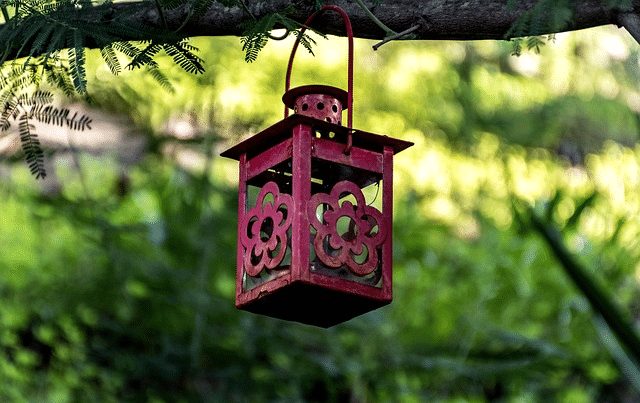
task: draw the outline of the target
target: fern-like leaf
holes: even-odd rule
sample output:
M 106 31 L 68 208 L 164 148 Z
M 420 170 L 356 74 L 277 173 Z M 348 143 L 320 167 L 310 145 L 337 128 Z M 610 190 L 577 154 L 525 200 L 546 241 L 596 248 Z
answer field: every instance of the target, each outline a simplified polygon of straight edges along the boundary
M 158 27 L 130 23 L 131 16 L 123 11 L 114 11 L 104 7 L 92 7 L 90 0 L 0 0 L 1 8 L 7 7 L 13 14 L 0 28 L 0 46 L 3 50 L 0 54 L 0 70 L 5 62 L 26 55 L 21 75 L 12 75 L 11 81 L 3 80 L 0 84 L 0 97 L 11 87 L 11 92 L 18 95 L 36 89 L 44 79 L 68 95 L 86 94 L 85 43 L 92 43 L 97 45 L 105 62 L 113 74 L 119 74 L 123 67 L 117 53 L 122 53 L 130 59 L 126 67 L 130 69 L 147 67 L 153 78 L 167 88 L 166 77 L 159 70 L 155 57 L 159 51 L 164 49 L 182 69 L 195 74 L 204 72 L 203 61 L 195 53 L 196 49 L 175 34 Z M 215 0 L 158 0 L 163 8 L 171 8 L 190 3 L 190 15 L 200 16 L 210 8 Z M 151 40 L 142 47 L 119 39 L 132 36 L 147 37 Z M 219 0 L 223 5 L 239 5 L 238 0 Z M 9 52 L 5 49 L 16 49 Z
M 160 84 L 161 87 L 170 92 L 174 94 L 175 90 L 168 78 L 164 75 L 156 65 L 149 65 L 146 70 L 156 82 Z
M 38 104 L 29 110 L 29 118 L 45 124 L 49 124 L 68 128 L 75 131 L 80 131 L 91 130 L 92 119 L 87 114 L 79 114 L 77 111 L 71 116 L 71 110 L 67 108 L 57 108 L 51 105 Z
M 75 93 L 75 88 L 70 78 L 72 74 L 68 71 L 69 69 L 62 66 L 46 65 L 45 64 L 44 68 L 47 80 L 48 83 L 56 88 L 60 89 L 67 97 L 72 97 Z
M 111 45 L 107 45 L 100 50 L 103 59 L 109 68 L 113 75 L 117 75 L 121 72 L 121 67 L 118 59 L 112 46 Z
M 520 38 L 514 38 L 511 40 L 512 46 L 512 56 L 520 56 L 522 52 L 522 39 Z
M 145 66 L 150 65 L 154 65 L 154 63 L 157 68 L 157 63 L 153 62 L 153 58 L 162 48 L 162 44 L 155 42 L 151 42 L 146 48 L 138 52 L 133 58 L 127 66 L 127 68 L 131 70 Z
M 16 115 L 18 111 L 18 105 L 17 100 L 13 99 L 5 99 L 2 104 L 2 113 L 0 113 L 0 131 L 6 131 L 11 127 L 10 120 L 13 116 L 14 120 Z
M 49 103 L 53 102 L 53 94 L 48 91 L 37 90 L 33 94 L 29 95 L 27 94 L 23 94 L 19 97 L 18 97 L 17 101 L 22 107 L 29 106 L 49 104 Z
M 1 92 L 8 91 L 15 93 L 20 93 L 30 85 L 30 72 L 21 67 L 15 66 L 9 73 L 9 77 L 6 84 L 0 89 Z
M 245 53 L 245 61 L 249 63 L 253 62 L 257 59 L 259 51 L 263 49 L 266 45 L 268 40 L 266 35 L 257 33 L 246 36 L 241 37 L 242 49 Z
M 182 43 L 175 44 L 165 44 L 163 47 L 166 53 L 173 58 L 174 61 L 183 69 L 187 72 L 195 74 L 202 73 L 204 72 L 204 68 L 202 65 L 203 60 L 184 47 Z
M 214 0 L 195 0 L 194 4 L 192 5 L 193 15 L 198 16 L 203 16 L 209 8 L 211 8 L 216 1 Z
M 40 30 L 31 47 L 30 56 L 38 55 L 44 51 L 45 45 L 56 29 L 60 29 L 57 25 L 53 24 L 48 24 Z
M 37 134 L 34 132 L 35 126 L 31 124 L 27 113 L 22 113 L 20 116 L 18 129 L 22 147 L 25 154 L 26 161 L 31 173 L 37 179 L 46 177 L 46 172 L 44 166 L 44 155 Z
M 295 36 L 299 38 L 300 40 L 300 44 L 302 44 L 305 49 L 312 55 L 314 55 L 312 47 L 316 44 L 315 40 L 309 36 L 305 34 L 300 33 L 300 31 L 293 31 Z
M 266 46 L 268 39 L 268 33 L 273 30 L 279 18 L 280 14 L 278 13 L 272 13 L 267 15 L 259 20 L 252 23 L 246 28 L 241 39 L 242 49 L 245 53 L 245 61 L 250 63 L 256 60 L 259 52 L 261 50 Z
M 65 42 L 65 38 L 68 36 L 66 27 L 58 27 L 53 33 L 50 39 L 50 41 L 47 47 L 43 62 L 43 66 L 47 66 L 47 63 L 51 57 L 57 55 L 59 52 L 55 50 L 64 47 L 61 45 Z
M 73 84 L 76 91 L 80 94 L 86 94 L 86 83 L 85 59 L 84 38 L 82 34 L 78 29 L 73 32 L 73 47 L 68 49 L 69 61 L 71 75 L 73 79 Z
M 539 0 L 533 7 L 522 14 L 510 28 L 505 36 L 507 38 L 530 36 L 538 36 L 550 32 L 557 32 L 566 28 L 573 15 L 573 11 L 568 0 Z M 507 6 L 515 7 L 515 0 L 508 0 Z
M 131 58 L 135 58 L 141 51 L 141 50 L 129 42 L 115 42 L 111 44 L 111 45 L 114 49 L 122 53 L 128 57 Z
M 533 36 L 527 38 L 527 46 L 529 50 L 535 49 L 536 53 L 540 53 L 541 47 L 545 45 L 545 43 L 543 39 L 539 36 Z
M 312 47 L 315 45 L 315 40 L 305 33 L 300 32 L 301 25 L 296 21 L 288 17 L 287 14 L 293 13 L 294 9 L 290 7 L 282 12 L 278 12 L 267 15 L 261 19 L 246 26 L 241 39 L 242 49 L 245 53 L 245 62 L 252 62 L 256 60 L 259 52 L 266 46 L 269 32 L 275 28 L 282 27 L 293 32 L 296 36 L 300 38 L 300 43 L 313 55 Z M 316 31 L 313 31 L 324 37 L 325 35 L 321 34 Z

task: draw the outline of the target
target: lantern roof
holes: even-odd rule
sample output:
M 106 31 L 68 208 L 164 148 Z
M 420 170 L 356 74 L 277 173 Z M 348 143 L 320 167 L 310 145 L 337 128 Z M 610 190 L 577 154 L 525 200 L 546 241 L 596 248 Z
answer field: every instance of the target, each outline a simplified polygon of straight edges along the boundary
M 242 154 L 247 153 L 247 157 L 250 158 L 292 136 L 291 129 L 300 124 L 305 124 L 322 133 L 334 133 L 332 141 L 347 144 L 347 135 L 351 130 L 354 147 L 382 153 L 384 146 L 391 146 L 395 154 L 413 145 L 414 143 L 386 136 L 349 128 L 310 117 L 297 114 L 293 114 L 221 153 L 223 157 L 239 160 Z

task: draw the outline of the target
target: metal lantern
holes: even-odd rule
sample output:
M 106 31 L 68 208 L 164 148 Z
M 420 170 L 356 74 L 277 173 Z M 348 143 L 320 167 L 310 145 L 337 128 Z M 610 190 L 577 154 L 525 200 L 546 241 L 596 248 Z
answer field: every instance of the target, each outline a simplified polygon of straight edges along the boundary
M 352 129 L 353 38 L 349 18 L 339 7 L 325 6 L 319 12 L 334 10 L 341 14 L 346 24 L 349 43 L 348 91 L 324 85 L 312 85 L 289 89 L 291 70 L 298 42 L 294 45 L 289 62 L 284 97 L 285 119 L 227 150 L 221 156 L 239 160 L 239 193 L 236 306 L 241 309 L 278 318 L 324 327 L 329 327 L 390 303 L 392 299 L 392 234 L 393 156 L 413 144 L 408 142 L 367 132 Z M 342 109 L 348 109 L 348 122 L 346 127 L 342 125 Z M 304 26 L 309 25 L 317 14 L 313 14 Z M 296 112 L 288 117 L 288 108 Z

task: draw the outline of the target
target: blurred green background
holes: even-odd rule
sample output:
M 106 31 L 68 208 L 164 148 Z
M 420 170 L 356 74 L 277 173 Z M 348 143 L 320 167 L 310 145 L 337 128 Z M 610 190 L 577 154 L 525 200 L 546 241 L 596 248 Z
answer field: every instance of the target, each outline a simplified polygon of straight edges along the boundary
M 373 52 L 370 41 L 356 41 L 354 124 L 356 128 L 416 142 L 395 159 L 394 300 L 391 305 L 326 330 L 245 313 L 234 308 L 237 162 L 219 158 L 220 151 L 282 119 L 285 69 L 293 39 L 269 43 L 255 63 L 245 64 L 239 38 L 194 38 L 208 69 L 204 75 L 188 75 L 168 61 L 163 65 L 175 92 L 164 90 L 138 70 L 112 77 L 97 53 L 89 53 L 88 66 L 90 104 L 60 100 L 73 108 L 87 108 L 97 127 L 103 116 L 117 117 L 124 125 L 74 134 L 61 149 L 48 151 L 49 175 L 46 182 L 33 180 L 19 153 L 3 152 L 0 162 L 0 402 L 32 402 L 623 402 L 640 401 L 640 374 L 633 355 L 621 346 L 526 218 L 525 204 L 562 233 L 562 239 L 586 271 L 635 324 L 640 316 L 640 148 L 638 144 L 640 101 L 639 46 L 623 31 L 606 27 L 559 35 L 538 54 L 530 51 L 514 58 L 509 42 L 392 42 Z M 299 50 L 293 72 L 293 85 L 317 83 L 346 87 L 346 38 L 318 39 L 315 58 Z M 83 143 L 122 129 L 136 145 L 127 156 L 115 145 L 99 152 Z M 47 128 L 38 128 L 45 145 Z

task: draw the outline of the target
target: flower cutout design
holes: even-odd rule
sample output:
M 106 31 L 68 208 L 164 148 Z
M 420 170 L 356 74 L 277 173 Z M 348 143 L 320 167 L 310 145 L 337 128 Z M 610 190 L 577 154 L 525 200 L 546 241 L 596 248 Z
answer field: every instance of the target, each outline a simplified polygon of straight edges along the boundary
M 283 260 L 287 249 L 288 239 L 287 231 L 291 225 L 292 217 L 292 197 L 287 194 L 281 194 L 276 182 L 268 182 L 263 186 L 258 195 L 255 206 L 245 214 L 240 225 L 246 230 L 241 232 L 241 243 L 246 249 L 244 256 L 244 265 L 246 273 L 250 276 L 255 277 L 259 275 L 263 269 L 275 269 Z M 273 202 L 264 200 L 269 193 L 273 196 Z
M 310 223 L 316 232 L 313 242 L 316 255 L 326 266 L 336 268 L 346 265 L 355 275 L 364 276 L 373 272 L 378 265 L 378 247 L 385 241 L 387 230 L 381 212 L 374 207 L 366 205 L 365 199 L 360 189 L 355 183 L 348 181 L 341 181 L 334 186 L 330 194 L 318 193 L 311 197 L 308 207 L 308 216 Z M 339 201 L 352 194 L 356 201 L 355 206 L 350 200 Z M 322 206 L 320 214 L 318 206 Z M 345 224 L 349 228 L 344 231 Z

